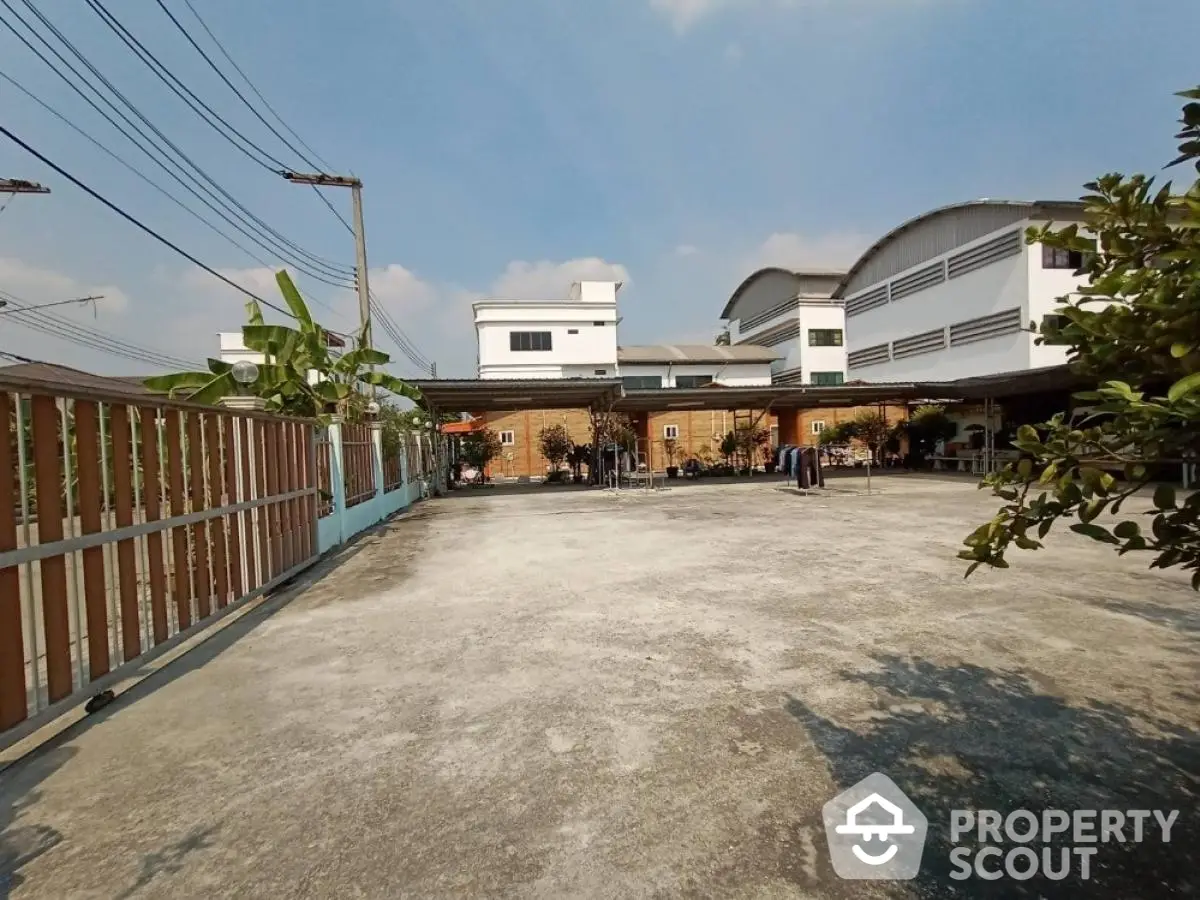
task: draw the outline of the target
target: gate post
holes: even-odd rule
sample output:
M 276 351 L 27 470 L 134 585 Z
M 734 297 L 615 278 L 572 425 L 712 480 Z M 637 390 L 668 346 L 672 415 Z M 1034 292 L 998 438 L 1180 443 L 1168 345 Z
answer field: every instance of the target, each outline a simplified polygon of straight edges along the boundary
M 338 544 L 344 544 L 347 539 L 345 521 L 346 502 L 344 472 L 342 423 L 344 418 L 340 415 L 332 415 L 329 420 L 328 428 L 330 459 L 330 479 L 333 497 L 333 515 L 337 517 L 338 529 Z

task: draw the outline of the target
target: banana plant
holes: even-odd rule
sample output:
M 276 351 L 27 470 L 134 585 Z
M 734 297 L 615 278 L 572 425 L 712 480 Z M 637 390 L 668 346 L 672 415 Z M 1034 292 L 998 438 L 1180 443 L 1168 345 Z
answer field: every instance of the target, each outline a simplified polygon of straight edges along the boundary
M 352 419 L 360 417 L 369 401 L 365 387 L 376 386 L 419 403 L 420 391 L 400 379 L 371 368 L 389 364 L 389 354 L 365 346 L 367 325 L 355 336 L 355 348 L 337 357 L 329 351 L 328 332 L 312 318 L 309 309 L 286 271 L 278 271 L 275 278 L 285 302 L 295 321 L 295 326 L 265 323 L 260 304 L 254 299 L 245 305 L 249 321 L 242 329 L 244 346 L 264 355 L 264 362 L 258 365 L 258 379 L 245 388 L 233 379 L 232 364 L 209 358 L 207 371 L 177 373 L 146 379 L 147 388 L 202 404 L 216 404 L 223 398 L 248 390 L 266 401 L 267 410 L 325 421 L 334 412 Z

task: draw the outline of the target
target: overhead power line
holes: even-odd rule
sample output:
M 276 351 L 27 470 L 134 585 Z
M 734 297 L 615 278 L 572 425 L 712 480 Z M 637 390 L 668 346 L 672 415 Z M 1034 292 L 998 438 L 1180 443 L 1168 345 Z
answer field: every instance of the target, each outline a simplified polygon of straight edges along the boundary
M 84 0 L 87 4 L 101 19 L 104 23 L 166 86 L 215 131 L 250 160 L 273 173 L 286 170 L 288 166 L 248 138 L 238 129 L 200 98 L 177 77 L 98 0 Z
M 157 241 L 191 262 L 222 282 L 248 297 L 291 318 L 295 318 L 290 311 L 263 298 L 217 271 L 148 226 L 102 195 L 29 145 L 0 123 L 0 133 L 57 173 Z
M 158 5 L 190 44 L 200 55 L 210 67 L 264 126 L 309 166 L 315 168 L 329 168 L 324 165 L 314 161 L 273 126 L 229 79 L 213 61 L 171 11 L 162 0 L 156 0 Z M 232 58 L 216 38 L 189 1 L 187 6 L 213 42 L 238 73 L 280 123 L 312 156 L 316 156 L 299 137 L 287 126 Z
M 352 268 L 326 260 L 304 249 L 283 235 L 249 210 L 164 134 L 72 44 L 51 22 L 26 0 L 21 0 L 45 26 L 90 73 L 92 77 L 85 76 L 23 16 L 6 0 L 0 0 L 1 4 L 80 82 L 71 79 L 36 47 L 6 18 L 0 16 L 0 21 L 29 49 L 95 110 L 169 175 L 237 230 L 268 252 L 280 256 L 311 277 L 336 286 L 343 286 L 353 273 Z M 78 84 L 83 84 L 143 139 L 135 138 L 106 112 Z M 97 81 L 106 87 L 142 124 L 137 123 L 94 85 Z M 203 192 L 199 192 L 164 163 L 163 158 Z M 177 161 L 176 157 L 186 163 L 186 168 Z M 142 140 L 154 147 L 152 152 Z M 331 278 L 343 279 L 335 283 Z
M 256 262 L 267 268 L 273 268 L 274 264 L 246 247 L 181 200 L 72 121 L 5 72 L 0 71 L 0 79 L 6 81 L 88 141 L 142 181 Z M 327 303 L 306 296 L 306 299 L 332 312 L 338 312 Z
M 0 297 L 4 298 L 6 318 L 5 323 L 17 324 L 66 341 L 114 355 L 160 367 L 173 368 L 195 368 L 198 363 L 136 344 L 96 328 L 89 327 L 45 311 L 45 307 L 63 305 L 59 303 L 36 305 L 5 291 L 0 290 Z M 63 303 L 82 302 L 76 300 Z

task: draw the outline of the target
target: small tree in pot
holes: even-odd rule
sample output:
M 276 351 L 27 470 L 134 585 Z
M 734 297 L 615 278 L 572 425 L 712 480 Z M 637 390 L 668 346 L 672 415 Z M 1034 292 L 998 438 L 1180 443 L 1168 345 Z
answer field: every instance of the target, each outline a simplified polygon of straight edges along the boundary
M 583 464 L 591 464 L 593 449 L 590 444 L 575 444 L 571 450 L 567 457 L 567 462 L 571 467 L 573 475 L 573 483 L 578 484 L 583 482 L 582 469 Z
M 480 472 L 481 482 L 489 480 L 485 469 L 491 461 L 500 455 L 502 448 L 501 439 L 496 432 L 488 428 L 484 428 L 465 435 L 461 443 L 461 454 L 463 459 Z
M 667 458 L 668 464 L 666 468 L 666 473 L 668 478 L 678 478 L 679 470 L 675 462 L 678 451 L 678 441 L 674 438 L 666 438 L 663 442 L 663 448 Z
M 559 424 L 543 428 L 539 435 L 540 449 L 542 454 L 546 459 L 549 465 L 548 483 L 562 480 L 563 474 L 561 470 L 562 465 L 572 451 L 574 444 L 570 437 L 569 430 L 563 425 Z

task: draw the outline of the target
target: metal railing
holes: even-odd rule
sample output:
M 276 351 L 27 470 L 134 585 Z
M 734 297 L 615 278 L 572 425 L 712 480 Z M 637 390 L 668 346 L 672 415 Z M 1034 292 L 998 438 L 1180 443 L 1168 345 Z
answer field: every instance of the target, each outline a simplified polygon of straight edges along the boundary
M 0 417 L 9 435 L 0 445 L 0 746 L 7 745 L 88 696 L 96 695 L 127 674 L 127 669 L 165 651 L 240 602 L 265 592 L 316 559 L 317 499 L 313 422 L 179 403 L 152 396 L 111 394 L 0 375 Z

